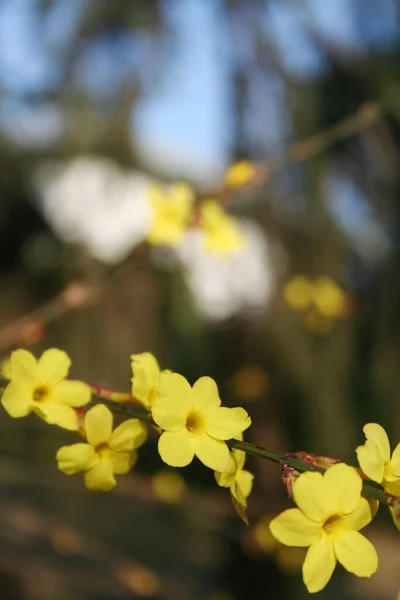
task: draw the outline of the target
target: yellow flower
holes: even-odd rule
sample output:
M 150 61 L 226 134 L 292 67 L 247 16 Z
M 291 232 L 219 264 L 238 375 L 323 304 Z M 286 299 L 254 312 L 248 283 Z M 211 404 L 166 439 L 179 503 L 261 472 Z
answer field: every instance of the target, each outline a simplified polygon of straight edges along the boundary
M 223 472 L 215 471 L 215 478 L 219 486 L 229 488 L 232 495 L 241 506 L 245 509 L 247 508 L 247 499 L 251 492 L 254 478 L 253 474 L 243 468 L 244 466 L 246 456 L 244 451 L 233 449 L 230 455 L 227 467 Z
M 283 295 L 286 302 L 292 309 L 302 311 L 308 309 L 312 301 L 312 284 L 309 279 L 303 276 L 296 276 L 287 282 L 283 289 Z
M 346 309 L 346 294 L 337 284 L 334 280 L 328 277 L 320 277 L 314 281 L 312 288 L 312 299 L 319 313 L 324 316 L 329 317 L 341 317 L 344 313 Z
M 85 405 L 90 402 L 91 394 L 89 387 L 81 381 L 66 380 L 71 362 L 67 354 L 63 351 L 53 348 L 44 352 L 38 361 L 29 351 L 21 349 L 15 351 L 11 354 L 9 371 L 10 381 L 3 394 L 2 403 L 5 409 L 11 417 L 18 418 L 26 416 L 32 411 L 49 424 L 54 424 L 69 430 L 77 430 L 78 426 L 76 413 L 74 409 Z
M 228 215 L 218 202 L 210 200 L 203 203 L 200 209 L 200 213 L 199 226 L 205 231 L 204 249 L 209 252 L 219 255 L 228 255 L 242 250 L 245 246 L 245 239 L 238 229 L 234 218 Z
M 369 577 L 377 570 L 378 560 L 375 548 L 359 531 L 372 520 L 371 504 L 361 496 L 362 480 L 355 468 L 339 463 L 327 469 L 323 475 L 317 472 L 309 472 L 301 474 L 293 485 L 293 496 L 298 507 L 284 511 L 270 523 L 270 529 L 275 538 L 287 546 L 309 547 L 303 566 L 303 578 L 309 593 L 317 592 L 324 588 L 328 582 L 338 561 L 350 572 L 360 577 Z
M 107 491 L 111 489 L 116 485 L 115 474 L 125 474 L 131 469 L 135 462 L 137 457 L 136 449 L 144 443 L 147 433 L 145 425 L 136 419 L 127 420 L 113 430 L 113 416 L 109 409 L 103 405 L 99 404 L 90 409 L 86 414 L 84 420 L 84 432 L 88 443 L 79 443 L 68 446 L 61 447 L 57 453 L 58 468 L 68 476 L 80 472 L 85 472 L 85 484 L 88 489 Z
M 147 352 L 139 354 L 131 355 L 131 365 L 133 374 L 132 383 L 132 395 L 144 405 L 147 409 L 151 409 L 152 406 L 157 397 L 158 383 L 160 372 L 160 368 L 156 359 L 153 354 Z
M 147 236 L 149 244 L 158 245 L 176 246 L 182 240 L 191 219 L 194 196 L 193 192 L 190 187 L 182 183 L 176 183 L 170 186 L 169 192 L 165 192 L 162 188 L 156 185 L 149 186 L 148 195 L 148 199 L 153 211 L 151 226 Z
M 383 427 L 375 423 L 370 423 L 363 426 L 363 431 L 366 437 L 366 444 L 359 446 L 356 450 L 359 464 L 362 470 L 368 478 L 384 486 L 385 490 L 395 495 L 400 495 L 400 442 L 396 447 L 391 456 L 389 439 Z
M 254 177 L 256 173 L 256 167 L 251 162 L 243 160 L 235 163 L 228 169 L 225 175 L 225 184 L 229 187 L 241 187 L 245 185 L 251 181 Z
M 152 415 L 155 422 L 164 431 L 159 439 L 158 447 L 159 453 L 163 461 L 170 466 L 181 467 L 188 465 L 196 455 L 204 465 L 214 470 L 223 472 L 227 468 L 229 460 L 229 449 L 224 440 L 232 439 L 250 426 L 251 420 L 244 408 L 226 408 L 220 406 L 221 402 L 216 383 L 209 377 L 203 377 L 197 380 L 192 388 L 184 377 L 176 373 L 165 372 L 160 374 L 158 397 L 152 408 Z

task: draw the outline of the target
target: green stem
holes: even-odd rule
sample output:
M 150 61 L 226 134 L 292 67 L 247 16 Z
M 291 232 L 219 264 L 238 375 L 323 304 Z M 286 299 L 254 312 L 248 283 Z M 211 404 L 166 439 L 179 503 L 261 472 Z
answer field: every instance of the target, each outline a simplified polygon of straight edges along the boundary
M 251 443 L 237 440 L 229 440 L 227 443 L 229 447 L 244 451 L 247 454 L 260 457 L 271 461 L 281 465 L 284 464 L 292 468 L 301 473 L 308 471 L 318 471 L 323 473 L 324 469 L 315 466 L 309 463 L 286 455 L 273 452 Z M 137 406 L 126 404 L 119 404 L 102 398 L 94 399 L 95 403 L 103 403 L 107 405 L 110 410 L 130 417 L 137 418 L 149 424 L 154 424 L 149 412 Z M 393 497 L 383 491 L 383 490 L 368 484 L 364 483 L 362 493 L 363 496 L 376 500 L 388 507 L 391 503 L 389 499 Z

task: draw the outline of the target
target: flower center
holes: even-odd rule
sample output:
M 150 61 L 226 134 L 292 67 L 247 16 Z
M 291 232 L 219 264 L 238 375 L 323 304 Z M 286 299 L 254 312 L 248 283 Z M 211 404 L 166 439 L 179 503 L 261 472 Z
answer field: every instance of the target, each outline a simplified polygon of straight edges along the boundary
M 49 388 L 43 385 L 38 385 L 35 389 L 33 393 L 33 400 L 36 402 L 40 402 L 38 403 L 45 401 L 49 393 Z
M 325 522 L 323 526 L 324 531 L 329 535 L 337 534 L 343 527 L 343 519 L 341 515 L 335 514 L 331 516 L 325 521 Z
M 197 412 L 193 411 L 188 414 L 186 422 L 186 428 L 189 432 L 194 433 L 200 433 L 204 430 L 205 426 L 205 422 L 203 416 Z
M 97 455 L 98 454 L 100 459 L 102 459 L 107 458 L 111 451 L 111 450 L 107 442 L 105 442 L 98 444 L 94 449 Z

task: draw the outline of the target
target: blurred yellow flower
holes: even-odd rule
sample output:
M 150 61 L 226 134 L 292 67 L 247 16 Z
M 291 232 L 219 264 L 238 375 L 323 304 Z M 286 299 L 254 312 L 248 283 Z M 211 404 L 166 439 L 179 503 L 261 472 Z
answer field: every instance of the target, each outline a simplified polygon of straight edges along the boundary
M 302 311 L 308 309 L 312 301 L 313 292 L 311 280 L 303 276 L 295 276 L 286 283 L 283 289 L 283 297 L 287 303 L 292 309 Z
M 144 405 L 148 409 L 150 410 L 157 396 L 158 384 L 159 376 L 161 371 L 156 358 L 150 352 L 143 352 L 145 353 L 131 355 L 131 364 L 133 375 L 132 380 L 132 395 Z
M 313 282 L 312 289 L 312 299 L 319 313 L 327 317 L 333 317 L 337 318 L 342 316 L 346 312 L 347 295 L 337 284 L 334 280 L 328 277 L 320 277 Z
M 251 181 L 254 177 L 256 173 L 256 169 L 255 165 L 248 161 L 243 160 L 235 163 L 229 167 L 229 168 L 226 172 L 224 180 L 226 185 L 229 187 L 241 187 L 245 185 Z
M 220 406 L 221 402 L 216 383 L 209 377 L 203 377 L 197 380 L 192 388 L 184 377 L 176 373 L 165 372 L 160 374 L 158 396 L 152 408 L 152 415 L 156 424 L 164 431 L 159 439 L 158 448 L 160 456 L 166 464 L 176 467 L 182 467 L 191 463 L 195 455 L 206 466 L 214 470 L 222 472 L 227 468 L 230 456 L 228 447 L 224 440 L 232 439 L 250 426 L 251 420 L 244 408 L 226 408 Z
M 219 203 L 212 200 L 204 201 L 200 208 L 199 227 L 205 231 L 204 248 L 206 251 L 217 255 L 228 256 L 241 250 L 245 247 L 246 242 L 244 237 L 238 229 L 235 219 L 227 214 Z
M 152 487 L 154 492 L 158 498 L 165 502 L 172 503 L 178 503 L 183 500 L 188 490 L 185 482 L 181 475 L 177 472 L 172 470 L 167 471 L 160 471 L 152 477 Z
M 385 490 L 393 495 L 400 496 L 400 442 L 396 447 L 391 456 L 390 443 L 388 437 L 384 429 L 381 425 L 374 423 L 368 423 L 362 428 L 366 438 L 366 444 L 359 446 L 356 450 L 359 464 L 362 470 L 368 478 L 384 486 Z
M 317 592 L 324 588 L 328 582 L 338 561 L 350 572 L 360 577 L 369 577 L 377 570 L 378 558 L 374 546 L 359 531 L 372 520 L 371 506 L 367 500 L 361 496 L 362 479 L 355 469 L 341 462 L 327 469 L 324 474 L 313 472 L 302 473 L 293 484 L 293 495 L 298 508 L 286 510 L 270 522 L 270 531 L 280 542 L 289 546 L 309 547 L 303 566 L 303 579 L 307 588 L 310 593 Z
M 29 351 L 21 349 L 14 351 L 11 355 L 9 372 L 10 382 L 5 390 L 1 401 L 8 414 L 15 419 L 26 416 L 32 411 L 49 424 L 54 424 L 69 430 L 78 430 L 77 416 L 74 408 L 82 407 L 91 401 L 91 393 L 89 387 L 81 381 L 66 380 L 71 362 L 67 354 L 59 349 L 53 348 L 45 351 L 38 361 Z
M 136 449 L 144 443 L 147 433 L 145 425 L 135 418 L 127 420 L 113 430 L 113 416 L 109 409 L 103 405 L 99 404 L 90 409 L 86 414 L 84 420 L 84 432 L 88 443 L 80 443 L 61 447 L 57 453 L 58 468 L 68 476 L 80 472 L 85 472 L 85 484 L 88 489 L 107 491 L 111 489 L 116 485 L 115 474 L 125 474 L 131 469 L 135 462 L 137 457 Z
M 247 508 L 247 499 L 251 492 L 253 484 L 254 475 L 244 469 L 245 460 L 246 456 L 244 451 L 233 449 L 230 455 L 227 467 L 223 472 L 215 471 L 215 479 L 219 486 L 229 488 L 232 495 L 245 511 Z
M 242 400 L 248 402 L 260 399 L 268 390 L 269 381 L 268 379 L 268 375 L 263 367 L 255 364 L 250 364 L 242 367 L 232 375 L 229 384 L 234 394 Z
M 150 228 L 147 237 L 148 242 L 153 245 L 159 245 L 176 246 L 182 239 L 188 227 L 192 214 L 192 207 L 194 199 L 194 194 L 190 187 L 183 183 L 173 183 L 167 193 L 162 187 L 155 185 L 151 185 L 148 190 L 148 198 L 152 211 L 152 219 Z

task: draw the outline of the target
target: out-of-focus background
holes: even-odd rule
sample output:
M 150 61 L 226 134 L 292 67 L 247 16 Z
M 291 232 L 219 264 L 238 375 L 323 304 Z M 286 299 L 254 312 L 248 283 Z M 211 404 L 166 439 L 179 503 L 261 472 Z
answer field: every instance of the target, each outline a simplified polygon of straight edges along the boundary
M 73 359 L 72 376 L 127 392 L 130 388 L 130 353 L 154 351 L 162 366 L 183 373 L 191 382 L 205 374 L 215 377 L 226 405 L 243 404 L 254 419 L 247 440 L 276 451 L 306 450 L 355 462 L 355 447 L 363 442 L 362 426 L 371 420 L 383 424 L 394 443 L 400 441 L 400 7 L 396 0 L 0 0 L 0 349 L 2 359 L 15 347 L 27 347 L 37 354 L 51 345 L 65 349 Z M 255 477 L 247 528 L 234 513 L 227 490 L 216 487 L 212 472 L 197 463 L 178 471 L 165 469 L 156 451 L 156 439 L 144 446 L 133 474 L 121 478 L 113 493 L 89 494 L 79 476 L 69 478 L 56 471 L 55 450 L 72 439 L 69 434 L 31 418 L 15 421 L 0 411 L 0 599 L 9 600 L 117 600 L 127 598 L 178 600 L 306 599 L 300 572 L 304 551 L 279 546 L 268 536 L 268 518 L 290 505 L 276 466 L 260 459 L 247 461 Z M 228 208 L 239 220 L 248 240 L 245 253 L 223 260 L 200 255 L 190 241 L 176 253 L 149 247 L 143 242 L 147 226 L 144 199 L 149 181 L 185 180 L 201 192 L 218 187 L 229 164 L 245 158 L 263 165 L 263 180 L 231 194 Z M 400 586 L 400 538 L 384 508 L 367 531 L 380 556 L 380 568 L 370 581 L 358 579 L 338 568 L 320 598 L 394 600 Z M 344 296 L 337 311 L 339 287 Z M 312 285 L 315 300 L 306 299 Z

